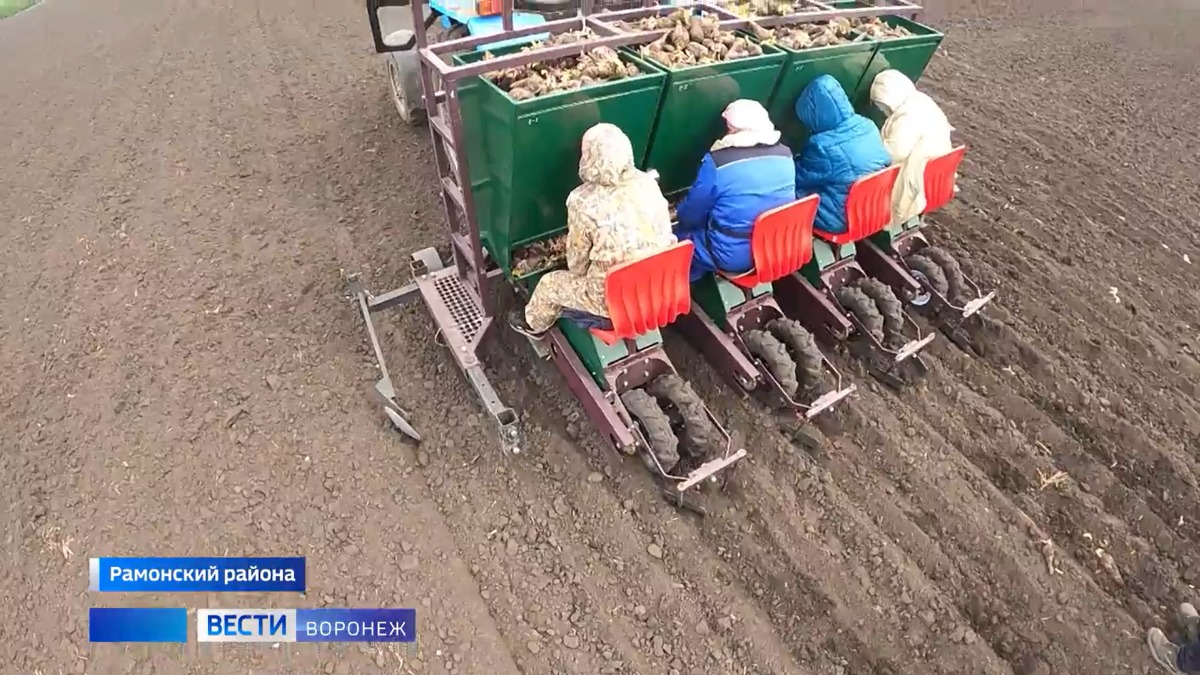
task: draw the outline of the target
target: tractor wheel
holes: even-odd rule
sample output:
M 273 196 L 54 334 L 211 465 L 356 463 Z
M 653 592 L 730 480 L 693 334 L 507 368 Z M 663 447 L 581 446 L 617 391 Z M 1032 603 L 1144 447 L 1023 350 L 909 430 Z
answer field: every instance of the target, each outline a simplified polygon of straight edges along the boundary
M 918 253 L 908 256 L 905 260 L 912 274 L 918 281 L 928 285 L 938 294 L 945 298 L 948 291 L 948 283 L 943 269 L 930 258 Z M 928 305 L 934 295 L 927 290 L 926 289 L 912 300 L 912 304 L 917 307 L 924 307 Z
M 677 373 L 670 373 L 657 378 L 649 385 L 648 390 L 665 408 L 669 405 L 676 411 L 683 424 L 682 445 L 683 451 L 691 457 L 699 459 L 704 459 L 714 455 L 722 444 L 721 436 L 708 416 L 705 406 L 688 382 Z
M 653 454 L 665 472 L 670 472 L 679 461 L 678 439 L 673 432 L 669 418 L 652 396 L 643 389 L 632 389 L 621 394 L 621 400 L 633 420 L 639 426 L 649 445 L 648 451 Z M 658 470 L 653 461 L 648 457 L 643 458 L 652 470 Z
M 459 23 L 455 23 L 448 28 L 444 27 L 441 17 L 432 24 L 427 32 L 427 41 L 431 43 L 438 43 L 467 37 L 469 33 L 466 24 Z
M 799 369 L 800 384 L 807 388 L 819 387 L 824 378 L 824 360 L 813 335 L 798 322 L 787 318 L 778 318 L 767 323 L 767 330 L 786 346 L 793 360 Z
M 857 287 L 845 286 L 837 290 L 836 297 L 839 303 L 861 322 L 868 333 L 878 341 L 882 342 L 884 338 L 884 320 L 873 300 Z
M 424 103 L 421 94 L 418 58 L 414 51 L 387 54 L 386 62 L 388 77 L 394 105 L 403 122 L 412 126 L 423 124 L 426 120 L 426 113 L 423 107 Z
M 750 354 L 760 359 L 788 397 L 794 397 L 799 387 L 799 383 L 796 373 L 796 364 L 788 352 L 787 347 L 769 332 L 762 330 L 751 330 L 742 335 L 742 339 Z
M 940 267 L 947 283 L 947 297 L 953 304 L 962 304 L 967 284 L 958 261 L 941 247 L 928 247 L 921 250 L 920 254 L 928 258 Z
M 876 279 L 867 277 L 859 280 L 857 285 L 864 293 L 874 301 L 884 321 L 884 334 L 890 339 L 897 340 L 903 338 L 904 322 L 903 306 L 890 287 Z

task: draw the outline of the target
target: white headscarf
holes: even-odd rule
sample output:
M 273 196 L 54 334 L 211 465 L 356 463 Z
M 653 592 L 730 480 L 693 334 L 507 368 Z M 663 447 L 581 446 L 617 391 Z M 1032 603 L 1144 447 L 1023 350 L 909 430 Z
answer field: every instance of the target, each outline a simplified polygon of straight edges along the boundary
M 893 115 L 910 97 L 917 93 L 914 82 L 898 70 L 890 69 L 878 73 L 872 83 L 870 91 L 870 98 L 882 111 L 887 116 Z
M 766 109 L 758 102 L 746 99 L 738 99 L 728 105 L 722 115 L 729 132 L 711 147 L 713 151 L 728 147 L 752 147 L 758 145 L 774 145 L 780 141 L 780 134 L 775 128 Z

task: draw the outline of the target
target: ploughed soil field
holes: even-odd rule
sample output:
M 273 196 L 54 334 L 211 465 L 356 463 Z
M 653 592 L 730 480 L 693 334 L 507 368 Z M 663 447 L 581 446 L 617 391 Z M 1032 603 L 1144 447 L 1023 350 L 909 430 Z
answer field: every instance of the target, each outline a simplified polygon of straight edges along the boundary
M 928 379 L 899 396 L 838 357 L 860 394 L 822 424 L 822 448 L 802 448 L 771 415 L 731 391 L 672 334 L 667 349 L 724 423 L 744 433 L 751 455 L 705 521 L 662 503 L 642 466 L 605 450 L 550 364 L 538 361 L 509 331 L 498 332 L 487 362 L 494 384 L 523 418 L 526 453 L 508 458 L 418 305 L 381 317 L 393 375 L 426 441 L 418 450 L 400 439 L 366 395 L 376 373 L 360 320 L 343 294 L 342 272 L 359 271 L 377 292 L 405 282 L 409 252 L 444 241 L 428 132 L 404 127 L 393 110 L 360 2 L 56 0 L 0 23 L 0 198 L 6 218 L 0 232 L 0 595 L 10 615 L 0 628 L 0 662 L 19 673 L 220 673 L 741 674 L 1150 673 L 1143 637 L 1200 583 L 1198 280 L 1198 149 L 1189 110 L 1199 96 L 1200 12 L 1185 1 L 937 1 L 924 18 L 950 34 L 924 81 L 969 145 L 957 200 L 934 218 L 933 234 L 983 286 L 999 289 L 973 357 L 941 338 L 931 349 Z M 89 646 L 85 608 L 99 604 L 207 607 L 416 606 L 420 613 L 420 648 L 284 645 Z M 306 595 L 97 596 L 87 593 L 87 557 L 117 555 L 307 555 L 310 592 Z

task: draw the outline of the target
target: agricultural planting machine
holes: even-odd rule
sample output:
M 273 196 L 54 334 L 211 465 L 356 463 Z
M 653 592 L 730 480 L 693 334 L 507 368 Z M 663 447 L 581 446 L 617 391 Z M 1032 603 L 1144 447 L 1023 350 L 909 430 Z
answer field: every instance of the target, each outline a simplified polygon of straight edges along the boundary
M 601 7 L 594 2 L 515 13 L 512 0 L 472 3 L 464 8 L 413 0 L 367 0 L 376 51 L 386 55 L 398 109 L 407 122 L 428 121 L 449 228 L 446 260 L 432 247 L 411 255 L 412 284 L 382 295 L 371 294 L 354 275 L 349 281 L 382 372 L 376 388 L 388 417 L 403 433 L 418 440 L 390 380 L 372 314 L 420 296 L 451 353 L 497 425 L 506 452 L 520 452 L 518 417 L 495 393 L 480 361 L 481 344 L 496 325 L 497 286 L 504 283 L 526 296 L 547 271 L 564 266 L 565 198 L 576 185 L 581 137 L 600 121 L 616 125 L 630 138 L 639 168 L 653 172 L 668 199 L 680 197 L 694 178 L 701 158 L 722 131 L 721 111 L 736 98 L 763 102 L 791 148 L 800 149 L 808 132 L 793 118 L 793 103 L 805 86 L 822 73 L 836 77 L 862 112 L 868 112 L 870 83 L 876 73 L 893 67 L 918 80 L 943 36 L 913 20 L 921 8 L 904 0 L 814 2 L 730 9 L 710 4 Z M 722 478 L 747 452 L 713 415 L 662 349 L 662 328 L 680 332 L 732 383 L 808 421 L 854 392 L 817 344 L 850 344 L 884 380 L 902 387 L 909 369 L 922 370 L 920 351 L 933 340 L 906 312 L 905 305 L 944 305 L 965 319 L 993 297 L 963 299 L 973 290 L 950 255 L 929 245 L 920 221 L 889 228 L 891 196 L 899 167 L 892 167 L 856 181 L 848 194 L 846 234 L 829 236 L 813 230 L 818 197 L 809 195 L 760 216 L 752 232 L 753 270 L 737 276 L 711 275 L 689 284 L 690 241 L 615 268 L 606 275 L 608 321 L 567 312 L 542 340 L 529 340 L 538 355 L 554 362 L 599 434 L 621 453 L 639 456 L 679 500 L 692 487 Z M 961 149 L 929 164 L 930 211 L 951 198 Z M 388 31 L 380 10 L 407 5 L 401 27 Z M 425 32 L 438 21 L 458 31 L 432 43 Z M 774 38 L 784 31 L 809 31 L 808 45 Z

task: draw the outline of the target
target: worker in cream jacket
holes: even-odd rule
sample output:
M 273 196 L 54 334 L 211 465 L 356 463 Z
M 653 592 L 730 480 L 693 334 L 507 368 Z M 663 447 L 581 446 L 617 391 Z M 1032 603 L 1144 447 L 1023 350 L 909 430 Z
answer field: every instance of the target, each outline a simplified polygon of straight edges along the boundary
M 921 215 L 926 205 L 924 190 L 924 171 L 928 161 L 951 151 L 951 126 L 942 110 L 929 96 L 918 91 L 912 81 L 898 70 L 886 70 L 879 73 L 872 82 L 870 94 L 872 102 L 888 117 L 880 132 L 893 163 L 902 167 L 893 192 L 892 225 L 901 224 Z

